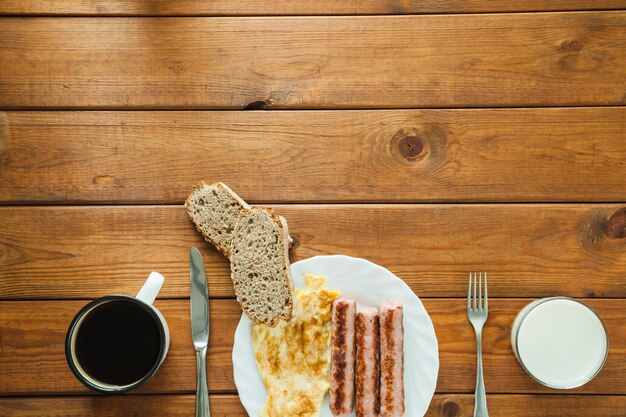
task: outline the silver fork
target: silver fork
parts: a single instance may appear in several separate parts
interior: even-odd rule
[[[478,283],[477,280],[477,275],[474,271],[472,279],[472,273],[469,274],[469,281],[467,303],[467,312],[468,318],[474,329],[476,334],[477,352],[477,371],[475,397],[474,417],[488,417],[486,395],[483,378],[482,355],[482,329],[488,317],[487,277],[486,271],[484,274],[484,298],[482,294],[483,284],[482,279],[483,273],[478,274]],[[477,286],[478,288],[478,298],[477,295]]]

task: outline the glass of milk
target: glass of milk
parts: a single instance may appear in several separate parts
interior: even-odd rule
[[[590,381],[599,373],[605,362],[608,354],[608,335],[605,327],[598,315],[585,304],[568,297],[551,297],[537,300],[527,305],[517,316],[513,325],[511,339],[513,350],[520,364],[528,374],[540,383],[551,388],[568,389],[579,387]]]

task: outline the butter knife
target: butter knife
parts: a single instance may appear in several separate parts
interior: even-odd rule
[[[206,370],[206,354],[208,345],[209,331],[209,303],[207,287],[207,278],[204,264],[200,253],[197,248],[193,247],[190,250],[190,267],[191,289],[190,304],[192,328],[192,336],[197,362],[196,416],[197,417],[210,417],[208,392]]]

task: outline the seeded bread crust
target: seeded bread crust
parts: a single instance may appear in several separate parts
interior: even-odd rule
[[[273,210],[258,207],[254,207],[241,215],[235,229],[231,250],[231,275],[237,299],[242,309],[253,322],[260,323],[273,327],[277,324],[279,319],[290,320],[293,315],[294,304],[293,285],[291,278],[288,252],[289,248],[289,237],[287,224],[284,218],[274,214]]]
[[[204,181],[195,187],[185,202],[185,206],[192,222],[205,239],[213,245],[226,256],[230,256],[230,250],[236,223],[242,214],[250,210],[250,206],[227,186],[219,181],[208,186]]]

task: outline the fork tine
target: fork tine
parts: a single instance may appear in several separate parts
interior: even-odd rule
[[[487,313],[488,309],[488,305],[487,286],[487,274],[485,271],[484,293],[484,309]]]
[[[470,310],[471,308],[471,297],[472,279],[472,274],[470,271],[469,276],[468,292],[467,301],[467,309]]]
[[[476,298],[477,282],[476,272],[474,272],[473,287],[473,309],[476,309],[477,306],[476,301],[477,301]]]
[[[482,272],[479,273],[478,290],[478,298],[477,307],[480,311],[481,310],[483,309],[482,290]]]

